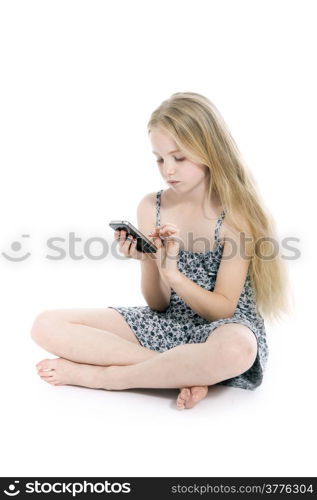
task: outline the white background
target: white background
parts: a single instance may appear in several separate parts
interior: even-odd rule
[[[316,169],[316,77],[314,73],[316,37],[314,1],[194,0],[124,1],[1,1],[0,6],[1,191],[0,202],[1,226],[0,252],[15,257],[31,252],[26,260],[14,263],[0,253],[1,333],[1,476],[78,476],[165,476],[303,476],[316,475],[315,453],[316,447],[316,374],[315,271],[316,242],[314,212]],[[140,264],[132,259],[118,260],[109,254],[101,259],[88,258],[83,249],[88,238],[99,237],[113,244],[113,232],[108,224],[111,219],[127,219],[136,225],[136,206],[143,194],[165,188],[152,154],[146,128],[151,112],[173,92],[194,91],[210,98],[220,110],[257,181],[262,198],[275,219],[281,237],[294,237],[301,257],[288,261],[295,302],[293,314],[280,325],[267,325],[270,356],[262,386],[253,391],[227,387],[211,387],[207,398],[192,410],[178,411],[175,406],[177,389],[106,391],[67,386],[53,387],[38,378],[34,365],[41,359],[54,356],[39,348],[29,336],[34,317],[43,309],[146,305],[140,290]],[[63,260],[48,260],[47,238],[63,237],[66,256]],[[76,244],[77,261],[69,256],[68,244],[71,231],[81,240]],[[91,254],[100,255],[102,247],[96,243],[90,247]],[[20,252],[11,247],[13,241],[22,243]]]

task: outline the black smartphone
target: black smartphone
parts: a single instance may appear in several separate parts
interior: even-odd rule
[[[155,245],[144,235],[129,222],[124,220],[113,220],[108,224],[115,230],[124,230],[127,232],[127,236],[131,235],[137,239],[136,249],[144,253],[155,253],[157,250]]]

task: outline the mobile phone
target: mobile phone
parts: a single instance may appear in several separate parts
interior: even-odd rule
[[[127,233],[127,235],[131,235],[137,239],[136,249],[144,253],[155,253],[157,250],[156,246],[143,234],[137,229],[129,222],[124,220],[113,220],[108,224],[115,230],[125,230]]]

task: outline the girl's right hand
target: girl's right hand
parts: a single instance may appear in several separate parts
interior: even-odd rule
[[[115,239],[118,240],[119,246],[119,252],[123,254],[124,256],[136,259],[137,260],[141,260],[145,259],[147,254],[141,252],[136,249],[136,245],[137,241],[136,238],[131,235],[126,236],[126,230],[116,230],[114,234]]]
[[[180,246],[180,229],[173,223],[167,223],[162,226],[156,226],[148,235],[148,237],[152,237],[152,242],[157,249],[155,256],[155,261],[161,275],[168,278],[168,276],[178,272],[178,258]]]

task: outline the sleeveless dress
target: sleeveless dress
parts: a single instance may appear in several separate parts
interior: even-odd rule
[[[263,317],[257,312],[255,296],[248,271],[246,279],[235,311],[233,316],[210,322],[193,311],[172,289],[169,306],[164,312],[154,310],[148,306],[127,306],[109,307],[118,311],[124,318],[136,336],[141,345],[159,352],[163,352],[181,344],[192,343],[203,343],[216,328],[227,323],[237,323],[245,325],[254,333],[258,346],[256,359],[251,367],[245,372],[235,377],[221,381],[213,385],[226,385],[249,390],[253,390],[261,384],[268,356],[268,350],[265,327]],[[179,270],[189,279],[208,290],[213,291],[215,284],[223,250],[223,246],[220,241],[219,234],[220,227],[225,215],[224,210],[215,224],[215,243],[214,250],[203,253],[180,249],[177,264]],[[156,196],[156,225],[160,226],[160,213],[161,189]]]

